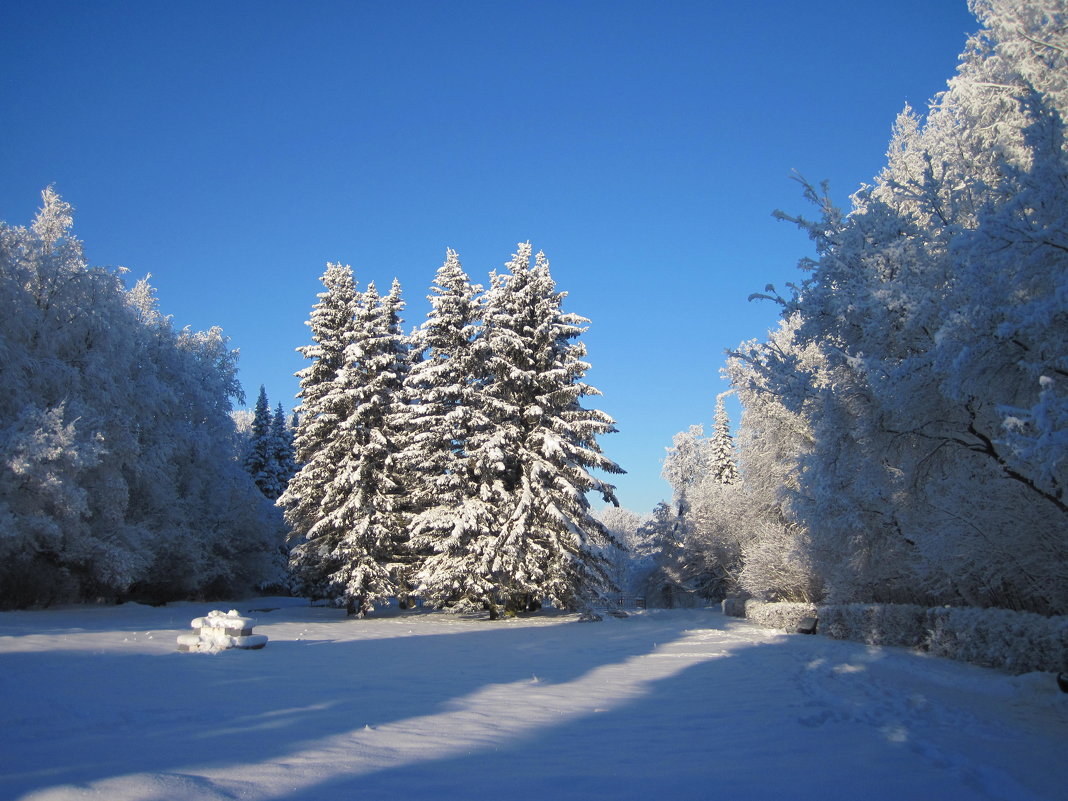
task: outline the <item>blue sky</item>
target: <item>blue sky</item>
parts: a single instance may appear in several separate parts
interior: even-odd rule
[[[589,381],[605,394],[591,402],[617,419],[620,431],[601,440],[605,451],[629,472],[617,480],[621,504],[644,514],[670,493],[658,472],[672,435],[694,423],[710,424],[725,348],[764,334],[777,320],[773,304],[746,301],[750,292],[801,278],[795,264],[811,251],[803,234],[771,217],[773,209],[808,213],[790,171],[829,183],[840,203],[881,168],[894,117],[907,101],[921,110],[952,75],[967,34],[978,28],[962,0],[828,0],[824,2],[463,2],[7,2],[0,46],[0,220],[27,224],[49,183],[76,207],[75,227],[93,264],[128,266],[132,280],[150,273],[163,309],[180,326],[222,326],[241,353],[241,377],[251,406],[262,383],[272,402],[293,406],[308,317],[326,261],[348,262],[362,285],[402,280],[409,328],[421,322],[429,306],[424,297],[448,246],[457,249],[471,278],[484,283],[526,239],[547,253],[559,288],[570,293],[565,308],[588,317]]]

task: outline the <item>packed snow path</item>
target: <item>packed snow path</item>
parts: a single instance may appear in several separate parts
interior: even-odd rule
[[[492,622],[425,613],[400,613],[356,622],[336,610],[300,606],[292,599],[260,599],[232,606],[255,615],[271,642],[262,652],[228,651],[215,655],[176,653],[175,637],[204,606],[185,603],[157,609],[133,605],[0,614],[0,799],[287,799],[673,799],[1007,799],[1063,799],[1068,785],[1068,696],[1058,692],[1049,673],[1016,677],[903,651],[772,632],[712,611],[654,611],[592,625],[553,615]]]

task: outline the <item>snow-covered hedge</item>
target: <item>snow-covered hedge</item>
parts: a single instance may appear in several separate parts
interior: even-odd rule
[[[817,605],[808,603],[769,603],[752,599],[745,601],[745,617],[764,627],[795,631],[802,618],[817,616]]]
[[[1068,617],[1060,616],[1047,618],[1037,614],[1007,610],[944,607],[928,609],[926,616],[928,635],[925,647],[933,654],[1020,674],[1038,670],[1047,671],[1068,671]]]
[[[803,617],[818,617],[818,632],[834,638],[880,645],[916,647],[935,655],[1019,674],[1035,671],[1068,671],[1068,616],[1045,617],[1038,614],[999,609],[949,607],[925,608],[913,605],[867,605],[863,604],[821,605],[798,603],[769,603],[749,599],[745,604],[745,617],[761,626],[794,632]]]
[[[818,632],[833,638],[862,642],[872,645],[882,645],[916,647],[922,646],[926,638],[926,611],[923,607],[915,605],[840,604],[818,606]]]

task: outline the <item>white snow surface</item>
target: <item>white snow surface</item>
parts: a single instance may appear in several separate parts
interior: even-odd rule
[[[0,799],[217,800],[222,799],[611,799],[940,799],[1063,799],[1068,782],[1068,695],[1058,692],[1052,673],[1016,677],[910,652],[765,630],[713,610],[650,611],[590,624],[560,613],[491,622],[439,613],[387,611],[359,621],[297,599],[261,598],[232,604],[246,614],[253,611],[271,646],[259,651],[227,650],[212,656],[176,652],[176,637],[203,605],[80,607],[0,614]]]

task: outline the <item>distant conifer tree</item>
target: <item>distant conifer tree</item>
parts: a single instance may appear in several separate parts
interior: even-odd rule
[[[738,473],[735,448],[730,430],[730,422],[724,404],[724,394],[720,394],[716,400],[713,433],[707,449],[707,465],[713,479],[723,484],[734,484],[738,478]]]
[[[260,491],[270,498],[267,488],[272,480],[270,445],[271,414],[265,387],[261,385],[252,420],[247,452],[244,461],[245,470],[250,474]]]

